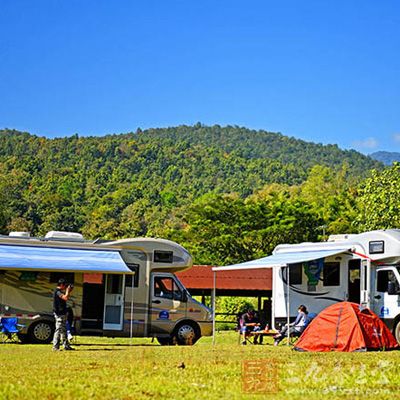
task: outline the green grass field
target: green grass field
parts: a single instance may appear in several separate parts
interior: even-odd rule
[[[74,352],[51,352],[51,345],[0,344],[0,399],[150,399],[247,399],[260,398],[283,399],[337,399],[400,399],[400,351],[376,353],[297,353],[284,344],[274,348],[270,341],[261,346],[239,346],[237,334],[233,332],[222,332],[217,334],[217,343],[213,348],[211,338],[203,338],[196,345],[189,347],[162,347],[148,339],[119,339],[79,337]]]

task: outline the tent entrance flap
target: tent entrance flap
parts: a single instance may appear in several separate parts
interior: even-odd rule
[[[57,271],[111,273],[132,273],[121,257],[120,253],[115,250],[102,250],[80,249],[12,245],[0,245],[0,270],[8,270]]]
[[[280,253],[254,260],[238,264],[221,267],[214,267],[212,271],[231,271],[236,270],[257,269],[278,267],[325,258],[331,256],[343,253],[348,251],[351,249],[341,247],[343,248],[326,249],[322,250],[302,251]]]

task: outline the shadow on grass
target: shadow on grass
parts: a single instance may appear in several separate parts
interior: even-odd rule
[[[82,346],[87,347],[109,347],[107,348],[114,347],[161,347],[157,344],[106,344],[82,343],[76,343],[71,345],[75,346],[73,347],[78,347]],[[113,349],[109,349],[107,350],[111,350]]]
[[[77,351],[82,352],[105,352],[110,351],[114,352],[117,351],[121,351],[125,349],[119,348],[120,349],[112,348],[92,348],[84,349],[86,348],[81,348]]]

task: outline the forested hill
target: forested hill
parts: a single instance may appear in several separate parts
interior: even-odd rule
[[[151,129],[144,132],[140,136],[142,141],[150,142],[159,141],[164,145],[173,146],[178,143],[183,148],[208,148],[215,149],[224,156],[229,155],[247,160],[262,159],[271,159],[287,166],[296,166],[297,178],[295,173],[288,182],[292,183],[296,180],[302,180],[312,166],[318,164],[333,167],[347,163],[351,166],[354,173],[364,175],[370,168],[379,166],[379,162],[374,162],[368,157],[353,150],[348,151],[342,150],[336,145],[325,145],[312,143],[275,133],[261,130],[250,130],[246,128],[237,127],[203,126],[198,124],[193,127],[181,126],[175,128]]]
[[[173,128],[141,130],[133,133],[100,137],[73,137],[50,139],[10,130],[0,131],[0,230],[5,233],[11,229],[29,229],[37,235],[51,229],[81,231],[92,237],[99,236],[118,237],[149,234],[149,227],[162,226],[173,210],[184,208],[205,193],[237,193],[242,197],[246,197],[270,183],[298,184],[304,181],[313,165],[320,164],[336,169],[347,163],[350,175],[364,177],[371,168],[380,168],[381,164],[357,152],[340,150],[337,146],[309,143],[279,134],[236,127],[205,126],[197,124],[193,126],[181,126]]]

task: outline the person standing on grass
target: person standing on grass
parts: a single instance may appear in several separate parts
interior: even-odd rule
[[[63,345],[65,350],[74,350],[69,344],[67,337],[66,330],[67,308],[67,302],[73,289],[73,285],[67,285],[65,279],[60,279],[56,288],[53,295],[53,310],[55,321],[55,329],[53,341],[53,351],[60,351],[60,344]]]

